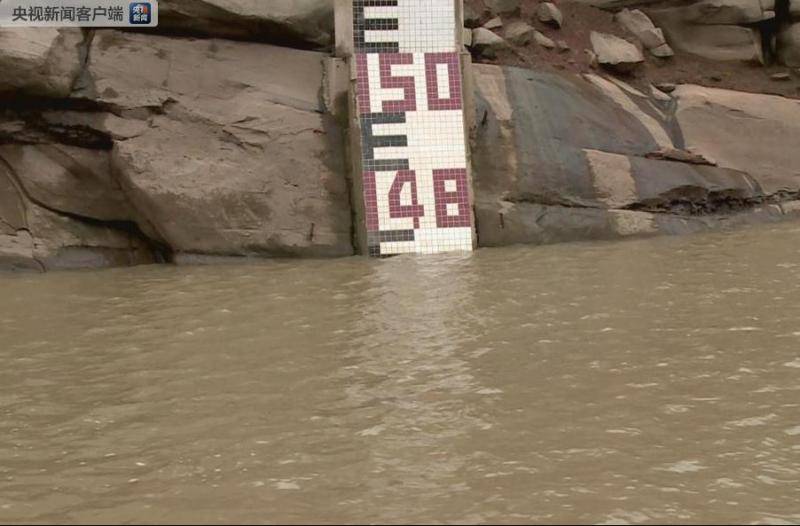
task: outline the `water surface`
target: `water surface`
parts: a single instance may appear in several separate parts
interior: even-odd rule
[[[180,268],[166,266],[39,275],[0,275],[0,523],[199,522],[203,523],[358,522],[800,523],[800,227],[782,224],[723,234],[626,242],[482,250],[471,256],[264,262],[256,265]]]

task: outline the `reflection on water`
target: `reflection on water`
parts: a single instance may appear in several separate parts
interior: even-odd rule
[[[393,522],[675,522],[800,523],[800,228],[784,225],[727,234],[603,244],[485,250],[469,256],[269,262],[258,265],[205,268],[144,267],[109,271],[0,276],[0,522]]]

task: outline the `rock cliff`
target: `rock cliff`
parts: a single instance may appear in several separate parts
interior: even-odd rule
[[[224,257],[332,257],[353,255],[353,229],[346,149],[347,121],[334,117],[328,96],[334,21],[332,0],[161,0],[161,25],[156,32],[62,29],[0,29],[0,268],[51,269],[194,261]],[[800,3],[796,0],[607,1],[561,2],[465,0],[465,22],[475,33],[470,86],[474,86],[472,157],[479,242],[482,247],[688,232],[749,222],[780,220],[800,211],[800,75]],[[637,58],[623,63],[614,53]]]

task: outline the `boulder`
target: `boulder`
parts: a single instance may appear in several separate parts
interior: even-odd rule
[[[640,10],[634,10],[624,9],[616,15],[616,19],[624,28],[637,37],[644,47],[648,49],[654,49],[664,45],[666,42],[662,31],[656,27],[647,15]]]
[[[539,31],[535,31],[533,37],[536,44],[547,49],[553,49],[558,45],[554,41]]]
[[[652,55],[659,58],[668,58],[674,56],[674,52],[670,46],[665,43],[665,44],[649,50]]]
[[[329,48],[332,44],[334,25],[334,0],[162,0],[159,4],[159,30],[171,33],[180,32],[192,35],[264,42],[282,45]]]
[[[126,140],[114,140],[111,171],[128,198],[143,232],[176,253],[223,256],[340,256],[352,254],[350,206],[345,171],[343,133],[332,116],[326,114],[322,96],[325,54],[262,45],[218,40],[196,41],[100,30],[95,38],[82,92],[131,116],[146,115],[148,125]],[[123,75],[122,69],[141,71],[140,76]],[[148,108],[157,110],[153,114],[140,112]]]
[[[506,40],[516,45],[524,46],[532,41],[536,32],[536,31],[533,27],[526,23],[521,21],[514,21],[505,27],[504,34]]]
[[[732,25],[709,25],[687,22],[678,10],[669,9],[646,11],[652,20],[662,29],[669,43],[673,48],[710,59],[723,61],[730,60],[753,62],[763,62],[763,57],[760,34],[755,28]]]
[[[489,30],[484,28],[476,28],[472,34],[472,48],[485,57],[491,58],[495,57],[497,51],[508,48],[508,43],[501,37]]]
[[[629,72],[644,61],[641,51],[636,46],[625,40],[610,34],[600,33],[592,30],[590,37],[593,49],[597,56],[598,62],[601,66],[620,72]]]
[[[225,256],[301,256],[330,257],[352,255],[349,197],[340,150],[327,143],[334,132],[324,116],[275,105],[267,112],[249,121],[229,124],[197,122],[177,112],[154,118],[151,130],[139,137],[118,143],[113,151],[113,168],[135,207],[144,219],[144,230],[177,253]]]
[[[80,29],[66,28],[0,28],[0,94],[19,91],[26,94],[50,97],[64,97],[68,95],[81,70],[82,58],[81,46],[84,39]]]
[[[536,13],[538,20],[543,23],[559,28],[562,27],[563,21],[563,15],[557,6],[550,2],[542,2],[537,6]]]
[[[778,42],[779,60],[785,65],[789,67],[800,68],[800,21],[783,29],[779,35]]]
[[[588,49],[584,49],[584,53],[587,61],[590,66],[591,67],[596,69],[598,65],[596,52],[595,54],[593,50]]]

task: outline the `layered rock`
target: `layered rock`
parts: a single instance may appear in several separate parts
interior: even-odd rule
[[[480,243],[485,247],[516,243],[541,243],[585,239],[603,239],[662,233],[682,233],[743,221],[783,218],[781,202],[795,199],[800,191],[800,173],[791,170],[800,164],[799,103],[795,100],[679,85],[670,104],[660,103],[621,82],[594,76],[581,79],[514,68],[475,66],[478,99],[473,144],[476,209]],[[682,163],[652,154],[687,151]],[[747,148],[724,132],[752,138]],[[753,117],[742,121],[740,114]],[[707,160],[697,165],[696,158]]]
[[[105,151],[50,144],[18,145],[0,145],[0,158],[16,176],[21,192],[32,202],[67,216],[81,217],[100,222],[129,221],[134,215],[119,184],[111,175],[109,154]]]
[[[119,189],[112,186],[100,187],[90,184],[76,185],[89,191],[89,195],[83,196],[76,192],[75,180],[98,178],[107,180],[103,175],[94,173],[104,155],[91,152],[64,151],[58,148],[22,146],[3,146],[0,152],[0,268],[16,268],[41,270],[129,265],[154,262],[157,257],[153,247],[140,236],[135,225],[124,221],[112,222],[97,220],[93,215],[121,217],[126,214],[124,202],[118,216],[109,208],[117,201]],[[53,156],[45,162],[41,156]],[[81,164],[88,159],[91,166]]]
[[[53,268],[66,266],[59,245],[72,260],[88,265],[117,264],[166,257],[178,259],[194,255],[229,256],[340,256],[353,254],[350,211],[342,128],[326,108],[324,54],[263,45],[220,40],[195,40],[98,30],[92,41],[89,56],[72,89],[60,88],[70,98],[18,107],[16,115],[8,106],[0,122],[0,161],[14,182],[16,198],[0,202],[0,212],[15,219],[4,222],[2,253],[35,267]],[[19,206],[25,209],[24,221],[19,220]],[[54,235],[61,227],[65,236]]]
[[[113,161],[115,174],[146,222],[146,231],[178,252],[220,255],[288,255],[331,256],[352,254],[349,198],[344,172],[343,137],[332,117],[325,115],[322,102],[323,58],[321,54],[267,46],[214,40],[199,42],[108,32],[96,36],[84,91],[105,104],[127,109],[158,106],[163,114],[150,117],[147,129],[139,136],[115,143]],[[148,74],[131,77],[119,74],[120,63],[134,68],[139,62]]]

